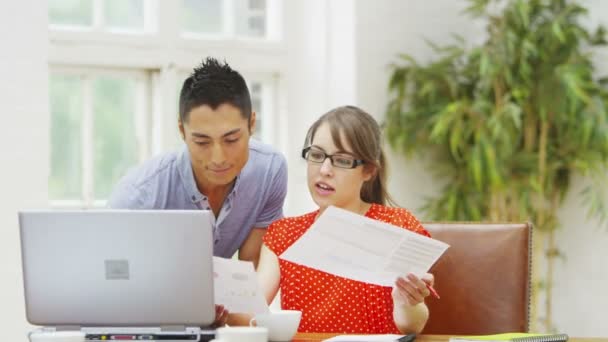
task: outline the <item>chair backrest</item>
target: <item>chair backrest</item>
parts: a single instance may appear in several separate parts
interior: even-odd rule
[[[515,224],[509,223],[422,223],[434,238],[445,242],[451,245],[430,271],[435,275],[436,289],[442,299],[436,299],[429,295],[426,300],[430,313],[429,321],[422,333],[429,334],[469,335],[508,332],[527,332],[529,323],[529,310],[531,271],[531,242],[532,226],[528,223]]]

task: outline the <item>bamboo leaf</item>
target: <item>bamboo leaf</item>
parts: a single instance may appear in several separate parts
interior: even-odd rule
[[[487,6],[490,2],[490,0],[472,0],[471,2],[470,0],[470,5],[466,8],[464,12],[469,14],[473,16],[481,16],[485,14],[485,11]]]
[[[478,191],[482,191],[482,159],[480,149],[478,145],[476,145],[473,150],[473,153],[470,161],[471,171],[475,186]]]
[[[524,29],[527,29],[530,24],[530,16],[529,18],[530,7],[528,1],[518,1],[515,6],[516,6],[519,16],[519,18],[522,24]]]
[[[606,30],[604,26],[599,26],[589,40],[592,45],[607,45],[608,43],[606,39]]]
[[[554,21],[552,25],[552,31],[553,33],[561,43],[565,43],[566,39],[566,38],[558,21]]]
[[[453,191],[449,193],[449,195],[447,203],[447,216],[450,217],[455,217],[456,215],[457,210],[458,198],[455,192]]]
[[[493,187],[499,187],[503,184],[497,168],[496,154],[493,146],[489,144],[485,143],[481,146],[483,146],[485,160],[490,182]]]
[[[457,120],[454,125],[450,133],[450,138],[449,145],[450,151],[454,159],[461,162],[462,159],[459,152],[460,146],[463,136],[463,120]]]

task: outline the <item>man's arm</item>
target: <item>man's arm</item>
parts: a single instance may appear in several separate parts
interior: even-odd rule
[[[254,267],[257,269],[260,256],[260,252],[262,245],[263,241],[263,237],[266,231],[266,227],[262,227],[258,228],[253,228],[244,242],[239,249],[238,256],[240,260],[248,261],[252,261],[254,263]]]
[[[140,189],[136,189],[132,184],[128,183],[123,179],[115,186],[106,204],[107,208],[118,209],[148,209],[146,206],[146,193]]]
[[[283,213],[282,208],[285,200],[287,189],[287,168],[285,159],[281,154],[277,158],[278,164],[275,168],[270,183],[270,192],[265,201],[264,207],[245,241],[239,248],[239,259],[242,260],[252,261],[257,269],[263,237],[266,231],[267,226],[273,222],[283,217]]]

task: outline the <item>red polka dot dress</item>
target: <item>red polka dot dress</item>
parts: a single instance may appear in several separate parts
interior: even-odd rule
[[[282,219],[272,223],[264,237],[264,244],[279,257],[281,301],[282,309],[302,310],[302,317],[298,332],[316,332],[362,334],[374,334],[399,333],[393,319],[393,304],[390,287],[374,285],[339,277],[281,259],[280,255],[306,232],[311,226],[319,211],[315,211],[302,216]],[[408,210],[373,204],[364,216],[392,224],[424,235],[431,236]]]

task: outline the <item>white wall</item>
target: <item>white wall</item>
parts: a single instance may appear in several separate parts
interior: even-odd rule
[[[457,34],[478,40],[483,37],[482,25],[457,15],[466,5],[465,1],[442,0],[425,1],[421,0],[411,1],[389,0],[370,1],[358,0],[356,11],[357,104],[374,116],[377,120],[382,121],[388,100],[387,89],[390,69],[389,64],[399,62],[397,54],[404,53],[412,55],[421,63],[429,61],[433,54],[425,39],[441,44],[447,44],[453,42],[451,34]],[[427,165],[418,158],[407,160],[400,154],[386,147],[389,170],[389,189],[398,204],[408,208],[416,215],[421,215],[420,209],[425,198],[437,192],[440,188],[437,181],[431,177],[432,170],[427,170]]]
[[[605,292],[608,287],[608,255],[606,248],[608,244],[608,223],[601,224],[596,220],[586,220],[586,209],[581,203],[581,197],[577,195],[589,182],[579,177],[575,177],[571,193],[567,196],[564,205],[559,214],[561,225],[556,241],[557,245],[566,256],[564,260],[558,259],[555,264],[555,274],[553,302],[553,321],[558,330],[562,330],[573,336],[604,337],[608,336],[608,328],[606,324],[605,311],[608,306],[608,297]]]
[[[553,309],[554,325],[560,330],[566,331],[572,336],[608,336],[608,328],[604,313],[608,305],[608,298],[606,291],[608,284],[608,254],[606,247],[608,243],[608,222],[602,224],[596,219],[586,219],[586,207],[582,205],[582,201],[579,195],[580,191],[590,184],[589,180],[579,176],[574,178],[572,190],[565,200],[563,207],[559,214],[561,225],[556,241],[559,247],[566,256],[565,260],[557,260],[556,265],[556,275],[553,302]],[[589,9],[589,19],[584,24],[591,28],[601,24],[608,27],[608,2],[603,0],[585,0],[581,2]],[[598,75],[608,76],[608,48],[603,48],[595,51],[594,63],[598,71]],[[603,192],[608,200],[608,191]]]
[[[289,170],[288,194],[285,215],[299,215],[315,209],[306,184],[306,165],[300,154],[307,130],[315,120],[331,108],[341,105],[354,103],[356,99],[355,76],[354,3],[349,0],[301,0],[286,2],[286,40],[288,55],[288,62],[286,78],[287,122],[286,136],[282,150],[286,152]]]
[[[325,109],[326,97],[326,89],[325,85],[326,77],[325,68],[326,64],[326,5],[324,0],[311,0],[309,1],[294,1],[286,4],[286,15],[285,36],[288,54],[287,76],[285,81],[287,102],[286,113],[287,119],[287,137],[284,141],[287,161],[289,166],[288,175],[288,195],[285,214],[289,216],[298,215],[310,210],[314,207],[306,186],[305,165],[299,154],[303,144],[306,132],[305,128],[309,127],[317,116]]]
[[[412,55],[422,62],[429,61],[433,54],[423,41],[423,36],[442,45],[448,43],[452,33],[461,34],[469,43],[484,39],[483,23],[472,21],[458,13],[466,6],[466,1],[440,0],[424,1],[378,0],[374,1],[356,0],[356,53],[357,104],[375,115],[377,119],[382,119],[387,101],[387,88],[389,72],[385,66],[395,61],[398,53],[404,52]],[[605,323],[604,311],[608,304],[606,293],[608,286],[608,255],[604,248],[608,245],[608,227],[599,227],[597,221],[585,220],[585,212],[577,195],[585,181],[577,177],[574,183],[573,190],[567,198],[559,215],[564,229],[559,232],[558,243],[567,255],[567,261],[557,264],[554,297],[554,323],[557,330],[566,332],[573,336],[608,336],[608,327]],[[418,209],[424,202],[424,198],[439,191],[438,181],[431,177],[432,169],[419,158],[407,159],[392,151],[389,158],[391,174],[389,185],[398,203],[413,210],[414,214],[421,214]],[[591,17],[588,24],[601,22],[608,25],[608,2],[601,0],[586,0],[585,4],[590,10]],[[604,75],[608,72],[608,54],[605,49],[601,53],[604,58],[596,58]]]
[[[47,196],[47,170],[49,130],[47,83],[48,79],[47,56],[47,16],[46,1],[25,0],[21,1],[4,1],[0,6],[0,75],[2,79],[0,83],[0,98],[2,123],[0,127],[0,154],[2,158],[2,170],[0,174],[0,324],[0,339],[7,341],[25,341],[28,328],[25,318],[17,218],[17,210],[46,206]]]

